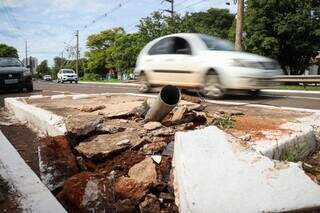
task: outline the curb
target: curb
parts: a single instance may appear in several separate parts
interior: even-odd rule
[[[38,130],[43,134],[53,136],[64,135],[67,131],[66,126],[64,122],[64,118],[53,113],[49,111],[24,103],[16,98],[5,98],[5,108],[16,117],[19,121],[23,122],[27,122],[34,128]]]
[[[140,84],[132,83],[117,83],[101,82],[97,82],[83,81],[78,82],[81,84],[92,84],[107,85],[122,86],[127,86],[138,87],[139,85]]]
[[[1,152],[0,159],[0,172],[9,183],[16,189],[20,196],[19,199],[19,206],[23,208],[23,212],[37,212],[58,213],[62,213],[66,212],[62,206],[45,186],[37,176],[25,162],[19,154],[3,134],[0,130],[0,148]]]
[[[307,94],[320,94],[320,91],[311,91],[295,90],[287,90],[271,89],[268,89],[264,90],[260,90],[263,92],[278,93],[292,93]]]

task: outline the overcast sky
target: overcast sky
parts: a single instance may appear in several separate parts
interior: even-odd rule
[[[170,6],[168,2],[161,3],[162,0],[0,0],[0,43],[5,43],[17,48],[21,60],[25,55],[25,40],[28,40],[28,56],[32,55],[38,58],[39,61],[47,59],[51,65],[53,57],[60,55],[65,48],[67,44],[75,44],[75,32],[78,28],[80,32],[80,45],[81,55],[83,55],[85,50],[85,44],[87,36],[109,28],[121,26],[127,31],[133,32],[136,31],[136,25],[141,18],[146,16],[155,11],[163,9],[169,9]],[[233,4],[233,0],[175,0],[176,10],[180,13],[202,11],[212,7],[219,8],[227,8],[234,14],[237,7]],[[230,2],[230,6],[226,5],[226,2]],[[123,3],[121,7],[119,9],[119,3]],[[113,10],[114,12],[107,14]],[[89,27],[85,28],[86,24]]]

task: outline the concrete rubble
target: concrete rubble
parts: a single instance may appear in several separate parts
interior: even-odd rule
[[[29,110],[21,118],[37,128],[55,136],[60,130],[62,139],[69,142],[69,147],[54,138],[44,138],[42,144],[57,143],[52,146],[42,146],[40,150],[41,159],[47,158],[47,164],[43,164],[44,181],[48,174],[62,174],[56,177],[56,184],[48,182],[47,187],[57,193],[57,198],[64,206],[68,212],[210,212],[231,212],[240,211],[244,212],[293,210],[310,207],[315,208],[320,206],[313,196],[318,196],[318,187],[295,163],[285,163],[268,159],[281,157],[274,154],[276,149],[286,159],[290,159],[292,153],[300,148],[295,145],[288,154],[286,144],[296,138],[294,144],[301,144],[306,136],[299,133],[305,129],[309,140],[303,152],[303,156],[312,152],[316,143],[316,130],[320,124],[307,124],[301,119],[309,116],[312,122],[314,114],[270,111],[257,115],[257,111],[244,108],[230,109],[224,106],[222,110],[213,109],[197,99],[183,97],[179,104],[160,122],[145,121],[145,116],[154,98],[146,97],[101,94],[103,95],[56,96],[53,103],[48,97],[32,99],[24,98],[16,110],[17,100],[10,99],[6,104],[11,112],[21,115],[25,104]],[[43,121],[37,122],[38,117],[27,113],[37,112],[39,108],[41,113],[48,112],[48,117],[52,115],[59,124],[53,123],[53,130],[47,131],[50,122]],[[270,113],[280,113],[267,125],[261,124]],[[297,189],[307,196],[300,199]],[[58,151],[57,160],[49,156]],[[275,146],[275,141],[280,141],[281,149]],[[212,127],[205,127],[217,125],[223,131]],[[36,126],[43,123],[47,125],[42,128]],[[49,161],[56,162],[58,166],[51,165]],[[276,202],[270,202],[274,197],[278,197]],[[56,147],[48,149],[48,157],[45,151],[49,147]],[[293,194],[299,199],[295,200]]]

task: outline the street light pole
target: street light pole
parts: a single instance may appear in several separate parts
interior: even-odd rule
[[[237,0],[237,7],[236,24],[236,31],[235,46],[236,50],[241,51],[242,49],[242,42],[243,28],[244,10],[244,0]]]
[[[79,30],[77,30],[76,33],[76,40],[77,38],[76,44],[77,42],[76,49],[76,72],[79,77]]]
[[[174,14],[174,0],[163,0],[168,2],[171,3],[171,10],[165,10],[165,11],[170,13],[173,18]]]

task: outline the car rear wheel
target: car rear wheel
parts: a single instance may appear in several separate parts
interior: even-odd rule
[[[27,91],[29,92],[33,92],[34,88],[33,89],[33,84],[28,84],[26,87]]]
[[[141,93],[146,93],[150,91],[151,89],[151,88],[150,84],[149,84],[145,74],[143,73],[142,73],[139,79],[140,87],[139,85],[138,91]]]
[[[218,98],[222,98],[224,95],[224,91],[223,91],[219,77],[217,73],[213,71],[210,71],[206,76],[205,84],[202,92],[206,97],[218,99]]]

